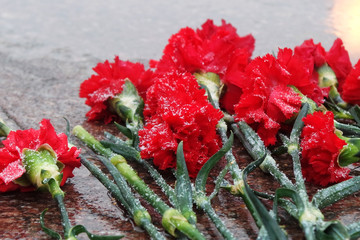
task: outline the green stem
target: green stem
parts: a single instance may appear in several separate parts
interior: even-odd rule
[[[125,142],[111,134],[107,132],[105,132],[105,137],[112,142],[104,141],[100,142],[107,147],[109,147],[115,152],[125,157],[130,160],[133,160],[140,164],[145,168],[146,168],[158,186],[160,186],[162,190],[169,199],[170,202],[174,205],[176,202],[176,198],[175,193],[173,188],[167,184],[165,180],[157,170],[150,164],[146,161],[141,158],[139,151],[128,145]],[[131,153],[132,154],[127,154],[127,153]]]
[[[137,225],[145,229],[152,238],[153,239],[166,239],[161,233],[157,231],[156,227],[151,223],[151,219],[150,215],[146,209],[140,204],[139,200],[135,198],[131,192],[131,190],[123,177],[113,164],[104,158],[100,158],[101,162],[106,166],[110,173],[113,177],[124,198],[134,212],[134,220]]]
[[[135,190],[157,210],[163,217],[162,222],[164,227],[168,232],[174,236],[176,236],[175,231],[177,229],[192,239],[205,239],[202,235],[193,225],[189,224],[187,220],[176,210],[170,207],[148,187],[145,183],[137,174],[131,166],[126,162],[125,158],[120,155],[114,154],[111,150],[106,148],[98,141],[84,129],[80,126],[76,126],[73,130],[74,135],[78,137],[81,140],[90,148],[94,151],[110,159],[110,160],[118,170]]]
[[[66,208],[64,202],[64,195],[62,194],[55,194],[54,198],[58,205],[61,214],[63,229],[64,227],[64,236],[66,240],[69,236],[69,233],[72,226],[71,225]]]
[[[238,165],[234,156],[232,152],[232,149],[225,154],[225,158],[227,161],[227,162],[229,165],[231,175],[234,181],[234,185],[237,182],[241,181],[241,178],[242,172]],[[220,136],[224,145],[228,140],[227,133],[226,135],[227,129],[226,124],[222,118],[219,122],[218,126],[220,126],[217,129]]]
[[[70,236],[70,231],[72,227],[69,218],[64,202],[64,193],[61,189],[58,182],[55,179],[51,178],[46,184],[48,187],[48,189],[52,196],[55,200],[57,204],[60,211],[62,221],[62,225],[64,230],[64,238],[70,240],[76,239],[76,237],[72,236]]]
[[[97,167],[81,155],[81,162],[92,174],[111,192],[112,196],[124,206],[128,213],[130,213],[134,220],[137,225],[145,229],[152,239],[165,239],[164,237],[156,228],[151,222],[151,220],[146,216],[149,214],[144,213],[144,209],[147,212],[133,196],[130,198],[128,194],[124,196],[121,192],[119,188]],[[128,196],[128,199],[124,198]]]
[[[292,183],[289,179],[278,167],[275,160],[268,154],[266,153],[266,149],[261,140],[256,133],[252,130],[250,126],[243,122],[238,122],[238,124],[232,124],[231,126],[235,135],[240,139],[244,146],[247,151],[254,160],[258,160],[266,154],[267,154],[265,159],[260,166],[260,167],[264,172],[268,172],[284,187],[291,189],[296,189]],[[253,139],[248,141],[247,139]],[[239,128],[241,131],[240,133]]]
[[[123,197],[119,189],[102,171],[96,166],[85,158],[84,156],[80,155],[81,162],[83,166],[84,166],[90,171],[92,175],[98,179],[109,191],[116,200],[122,203],[126,210],[133,216],[134,212],[132,208],[130,208],[130,207]]]
[[[306,191],[304,179],[302,173],[300,160],[299,153],[299,145],[293,143],[288,146],[288,152],[291,156],[293,160],[293,169],[296,183],[296,187],[298,191],[300,197],[304,203],[309,203],[309,199]]]
[[[121,174],[129,183],[130,185],[134,187],[136,191],[156,209],[162,215],[170,208],[159,196],[155,194],[137,174],[133,168],[129,165],[123,157],[119,155],[114,155],[110,160]]]
[[[215,225],[216,227],[225,239],[235,239],[233,235],[226,226],[216,213],[214,209],[212,207],[209,198],[208,198],[203,194],[205,193],[198,193],[194,195],[194,199],[197,206],[201,208],[209,217]]]

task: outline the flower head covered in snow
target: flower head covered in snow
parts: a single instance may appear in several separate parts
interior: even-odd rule
[[[229,88],[221,101],[228,111],[233,112],[233,104],[237,102],[241,94],[241,89],[239,85],[241,81],[239,78],[249,61],[254,49],[254,44],[255,40],[252,35],[241,37],[236,33],[236,29],[230,24],[223,20],[220,26],[215,26],[212,20],[207,20],[201,27],[203,28],[194,30],[188,27],[182,29],[177,33],[171,36],[168,44],[164,49],[162,58],[158,61],[151,60],[150,65],[156,69],[156,73],[165,73],[172,70],[176,70],[182,72],[188,72],[192,73],[199,72],[212,72],[218,74],[223,83]]]
[[[80,150],[75,147],[69,147],[67,137],[64,133],[56,134],[55,130],[49,120],[45,119],[41,121],[39,130],[30,129],[26,130],[11,131],[6,140],[3,141],[4,147],[0,149],[0,192],[19,190],[32,190],[31,184],[41,188],[41,182],[38,183],[42,170],[46,170],[52,173],[54,177],[60,180],[59,174],[62,173],[61,186],[65,183],[67,179],[73,177],[72,171],[76,167],[80,167],[80,160],[78,157]],[[37,163],[35,159],[41,159]]]
[[[145,98],[147,89],[152,83],[152,71],[149,70],[145,71],[144,66],[139,63],[135,63],[120,60],[119,57],[115,57],[114,62],[105,61],[104,63],[100,63],[93,69],[96,73],[82,83],[80,87],[80,97],[87,98],[86,103],[92,108],[86,115],[89,120],[104,120],[105,123],[109,123],[114,119],[119,119],[115,112],[111,110],[109,100],[115,97],[122,92],[124,83],[126,79],[129,79],[136,88],[141,97]]]
[[[208,101],[204,90],[200,88],[194,76],[187,72],[182,73],[176,72],[172,72],[158,77],[148,91],[145,104],[144,115],[146,122],[145,128],[139,131],[141,155],[144,158],[153,158],[154,164],[161,169],[164,169],[176,167],[176,152],[178,144],[182,140],[184,144],[184,154],[190,176],[194,178],[203,165],[212,155],[218,151],[221,145],[219,137],[216,133],[216,125],[223,115],[220,111],[215,109]]]
[[[301,139],[302,157],[301,162],[303,175],[307,181],[324,186],[346,180],[350,178],[349,174],[350,170],[349,168],[343,168],[339,166],[338,160],[340,152],[346,144],[346,142],[338,137],[335,133],[334,120],[334,116],[332,112],[328,112],[324,113],[320,112],[314,112],[314,114],[309,114],[303,119],[305,126],[302,132]]]
[[[238,104],[235,107],[235,119],[238,121],[244,121],[251,125],[255,128],[257,132],[267,146],[276,142],[276,134],[280,128],[280,124],[293,116],[293,114],[299,111],[301,104],[301,99],[299,95],[294,92],[292,88],[288,86],[290,84],[291,76],[287,69],[278,62],[276,58],[269,54],[263,57],[259,57],[255,59],[246,67],[245,72],[247,80],[243,82],[247,84],[243,88],[243,93]]]

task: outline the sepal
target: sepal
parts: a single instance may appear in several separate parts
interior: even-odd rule
[[[110,104],[112,108],[124,122],[128,122],[137,126],[137,125],[142,124],[142,118],[143,120],[142,114],[144,106],[144,102],[142,98],[141,98],[132,82],[127,78],[124,83],[122,92],[110,100]]]

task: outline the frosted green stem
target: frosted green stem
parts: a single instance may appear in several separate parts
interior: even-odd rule
[[[176,236],[175,230],[177,229],[181,232],[187,236],[192,239],[204,239],[201,233],[192,225],[175,209],[171,208],[158,196],[153,192],[137,174],[133,168],[126,162],[125,158],[120,155],[114,154],[110,149],[106,148],[89,133],[85,129],[80,126],[75,126],[73,130],[73,134],[81,140],[90,148],[94,151],[104,156],[110,160],[112,164],[116,167],[121,174],[137,192],[155,208],[163,217],[162,224],[167,231],[174,236]]]
[[[232,124],[231,126],[235,135],[240,139],[244,146],[247,151],[254,160],[258,160],[259,159],[266,154],[267,155],[260,167],[264,172],[268,172],[284,187],[291,189],[295,189],[294,185],[289,179],[278,167],[275,160],[268,154],[267,154],[266,149],[261,140],[255,132],[244,122],[239,122],[236,124]]]
[[[216,227],[225,239],[235,239],[233,235],[225,225],[223,222],[216,213],[215,211],[212,207],[209,198],[205,196],[203,192],[199,193],[195,193],[194,196],[194,200],[198,207],[200,207],[209,217],[215,225]]]

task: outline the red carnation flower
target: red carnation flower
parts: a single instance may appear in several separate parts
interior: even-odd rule
[[[184,28],[170,38],[168,45],[164,48],[164,53],[160,61],[151,60],[150,65],[155,68],[157,73],[164,73],[174,70],[193,73],[198,72],[212,72],[218,74],[223,83],[227,86],[227,90],[221,101],[222,106],[230,113],[234,113],[234,104],[237,103],[241,95],[241,78],[238,78],[243,72],[251,57],[254,47],[255,40],[251,34],[241,38],[236,32],[236,28],[227,23],[223,20],[220,26],[215,26],[212,20],[208,20],[203,24],[201,29],[194,30],[190,28]]]
[[[254,48],[254,39],[251,34],[241,38],[236,32],[236,30],[232,25],[227,23],[223,20],[221,26],[215,26],[212,20],[208,20],[202,25],[202,29],[197,29],[196,31],[188,27],[180,29],[179,32],[171,36],[168,44],[163,51],[164,53],[160,61],[157,62],[153,60],[151,61],[151,65],[157,68],[156,73],[165,73],[171,70],[185,71],[193,73],[198,71],[213,72],[221,75],[225,73],[231,57],[236,49],[243,48],[251,55]]]
[[[318,104],[322,104],[324,101],[324,97],[327,97],[329,89],[325,88],[321,89],[318,84],[318,75],[316,71],[314,71],[314,66],[313,61],[302,57],[296,54],[293,55],[293,51],[287,47],[283,49],[279,49],[277,59],[279,63],[286,67],[290,74],[291,74],[291,78],[289,84],[294,86],[298,88],[300,92],[308,97],[314,101]]]
[[[350,178],[349,173],[351,169],[340,167],[338,163],[338,157],[343,147],[346,143],[345,141],[338,138],[334,132],[335,129],[334,124],[334,117],[333,113],[328,111],[327,113],[317,112],[306,116],[303,120],[305,126],[302,132],[301,139],[302,157],[301,162],[303,175],[307,181],[324,186],[346,180]]]
[[[316,67],[317,68],[322,66],[326,61],[326,52],[324,48],[322,47],[321,43],[315,44],[314,45],[313,39],[308,39],[310,40],[305,40],[302,45],[295,47],[294,51],[296,56],[297,55],[304,59],[304,60],[312,62],[312,65]]]
[[[75,167],[80,167],[80,160],[78,157],[80,150],[75,147],[69,148],[66,134],[56,134],[54,127],[51,124],[49,120],[45,119],[41,121],[39,130],[30,129],[26,130],[11,131],[6,140],[3,141],[4,147],[0,149],[0,192],[12,191],[20,189],[21,190],[33,190],[33,188],[19,185],[13,182],[15,180],[21,177],[26,171],[23,162],[24,155],[23,153],[25,149],[36,150],[43,146],[50,147],[56,155],[56,159],[65,165],[61,172],[63,175],[61,186],[65,183],[67,179],[73,177],[73,173],[72,172]]]
[[[302,45],[295,47],[295,55],[299,56],[305,60],[313,63],[312,66],[316,69],[324,65],[324,64],[328,64],[334,72],[336,76],[339,85],[338,88],[340,92],[342,89],[342,85],[346,77],[350,73],[352,66],[348,52],[344,48],[342,40],[338,37],[334,42],[330,50],[327,53],[320,43],[314,45],[313,39],[306,40]],[[317,76],[314,76],[316,80],[317,80]]]
[[[80,97],[88,99],[84,102],[92,108],[86,115],[89,120],[99,120],[104,119],[104,123],[108,123],[119,117],[116,114],[109,110],[108,100],[114,97],[122,92],[125,80],[128,79],[132,82],[137,89],[139,93],[143,98],[145,97],[147,88],[152,84],[152,71],[149,70],[145,71],[143,64],[120,60],[116,55],[113,64],[106,60],[104,63],[98,63],[96,67],[92,69],[98,74],[92,76],[81,84],[80,89]]]
[[[246,68],[245,72],[247,79],[243,82],[247,85],[242,89],[243,93],[239,103],[235,107],[235,120],[240,121],[244,121],[253,126],[266,145],[274,144],[276,141],[276,134],[280,128],[280,124],[293,116],[293,114],[299,111],[301,104],[301,97],[289,87],[291,75],[272,55],[268,54],[268,55],[254,59]]]
[[[176,152],[179,141],[183,141],[183,146],[185,158],[190,176],[195,177],[202,166],[211,156],[219,150],[221,143],[216,131],[216,126],[218,122],[223,116],[221,112],[213,107],[208,101],[205,95],[205,90],[200,89],[195,77],[188,73],[171,72],[156,79],[153,85],[148,90],[145,104],[144,113],[146,124],[143,129],[139,131],[141,155],[144,158],[153,158],[154,164],[161,169],[171,168],[176,166]]]
[[[342,96],[344,100],[345,101],[352,104],[358,104],[360,107],[360,59],[346,78],[343,84],[342,89]]]
[[[349,55],[346,49],[344,48],[342,40],[338,38],[334,41],[333,45],[326,55],[326,61],[335,73],[339,85],[338,88],[341,93],[342,90],[342,86],[345,79],[352,69],[352,66]]]

